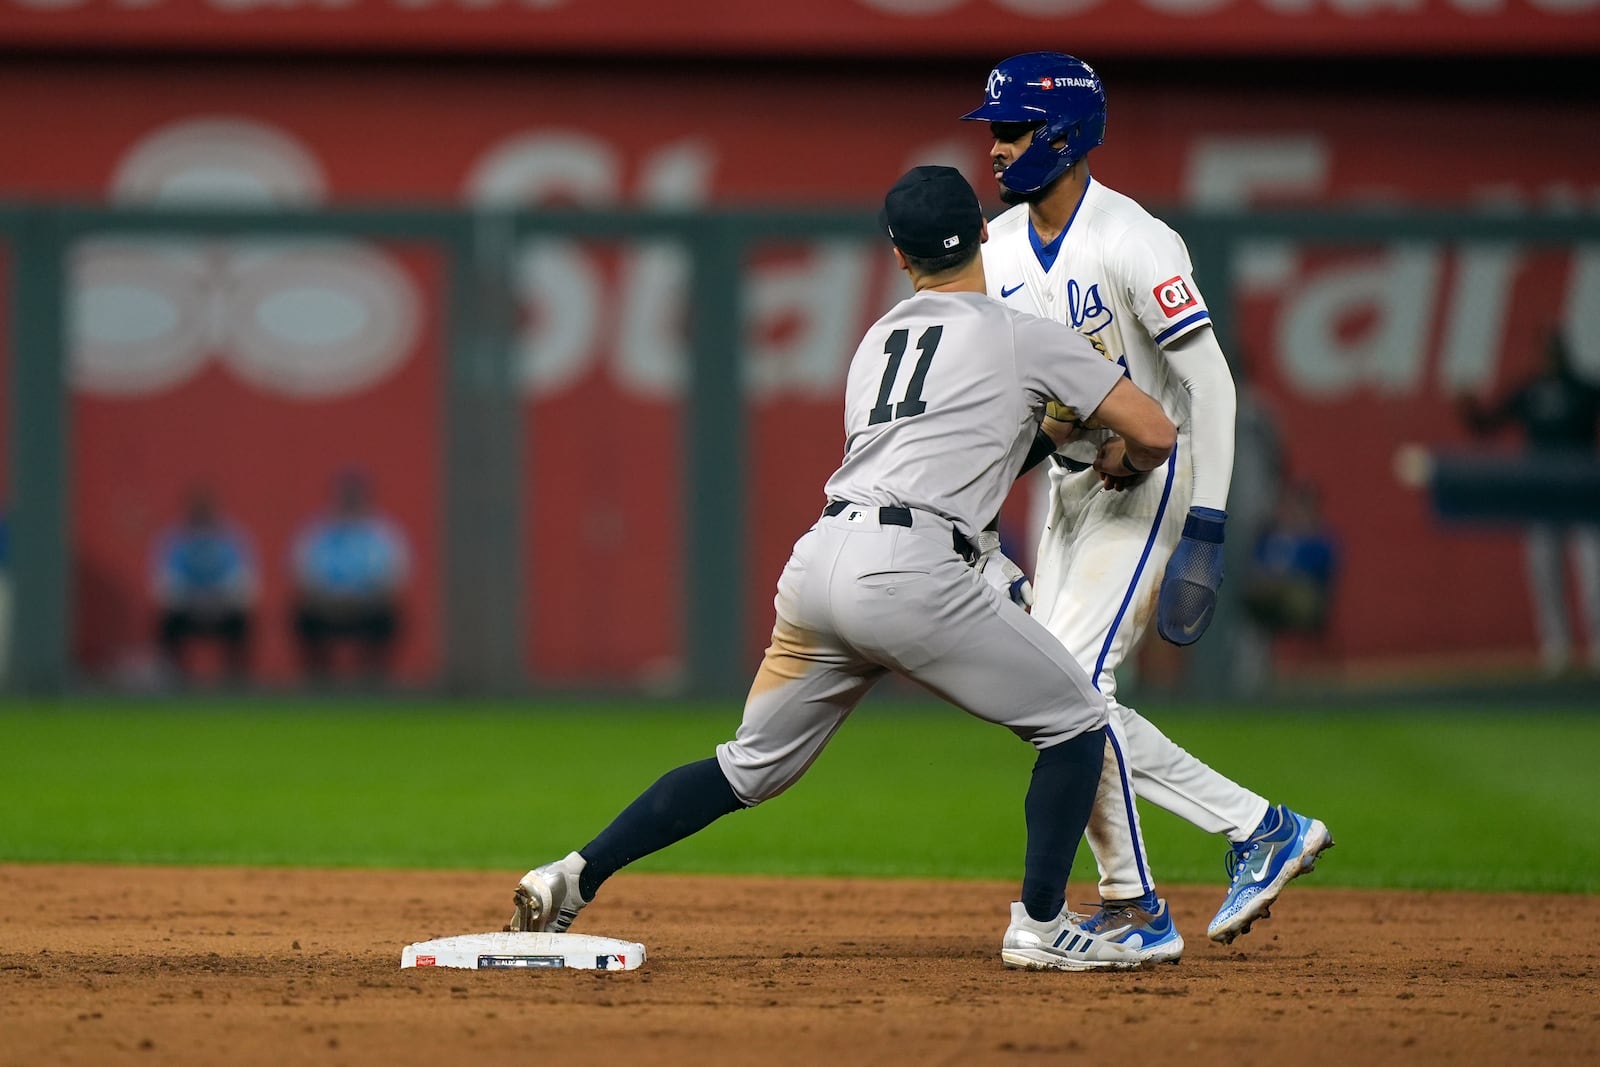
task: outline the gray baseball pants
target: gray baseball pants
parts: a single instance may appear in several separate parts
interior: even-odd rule
[[[904,519],[908,510],[849,504],[838,515],[825,515],[797,542],[778,584],[773,635],[746,702],[743,719],[734,739],[716,747],[717,762],[736,795],[749,806],[778,795],[800,778],[870,688],[890,671],[901,673],[976,717],[1005,726],[1041,751],[1107,723],[1106,703],[1077,662],[1045,628],[982,579],[954,550],[950,522],[932,513],[909,509],[910,526],[882,519]]]

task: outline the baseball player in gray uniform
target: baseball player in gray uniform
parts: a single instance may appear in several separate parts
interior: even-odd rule
[[[516,887],[512,930],[563,932],[611,874],[731,813],[777,796],[801,777],[868,690],[891,671],[907,676],[976,717],[1005,726],[1038,750],[1024,805],[1027,841],[1021,899],[1013,904],[1000,955],[1008,968],[1083,970],[1135,966],[1143,961],[1136,948],[1083,929],[1063,905],[1074,852],[1087,824],[1106,749],[1106,704],[1083,670],[1055,637],[972,568],[972,538],[994,516],[1027,460],[1041,461],[1060,443],[1040,429],[1046,402],[1055,402],[1120,435],[1128,469],[1161,465],[1172,449],[1176,429],[1157,405],[1070,327],[1006,308],[987,297],[980,245],[988,230],[975,194],[960,173],[947,167],[917,167],[901,178],[886,195],[881,220],[916,291],[868,329],[849,366],[845,402],[846,455],[824,487],[828,500],[817,523],[798,540],[778,582],[772,639],[751,687],[737,733],[709,758],[668,771],[584,848],[528,872]]]
[[[1104,140],[1106,101],[1100,78],[1088,64],[1063,53],[1033,52],[1005,59],[989,73],[983,104],[962,118],[988,123],[994,139],[991,156],[1002,199],[1013,207],[996,218],[986,256],[990,295],[1008,306],[1062,322],[1090,337],[1108,360],[1160,402],[1180,431],[1171,461],[1128,478],[1106,467],[1087,440],[1070,444],[1052,463],[1050,513],[1039,544],[1037,617],[1074,655],[1107,700],[1110,714],[1103,784],[1087,833],[1101,871],[1101,907],[1086,926],[1140,948],[1149,960],[1177,961],[1184,943],[1155,887],[1134,802],[1135,793],[1212,832],[1228,835],[1230,888],[1207,930],[1212,939],[1228,943],[1264,916],[1288,882],[1311,868],[1332,839],[1325,824],[1267,800],[1202,763],[1117,697],[1115,668],[1135,647],[1152,618],[1161,637],[1183,646],[1200,638],[1212,616],[1222,575],[1222,548],[1234,444],[1235,389],[1181,237],[1137,203],[1090,177],[1088,154]]]

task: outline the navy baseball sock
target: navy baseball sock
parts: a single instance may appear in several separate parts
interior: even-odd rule
[[[619,869],[701,830],[722,816],[746,807],[735,794],[714,757],[676,768],[663,775],[610,823],[595,839],[579,851],[587,862],[579,880],[579,891],[585,902],[592,900],[600,885]]]
[[[1021,900],[1031,918],[1043,922],[1053,920],[1064,907],[1066,886],[1076,849],[1084,834],[1096,794],[1104,759],[1106,732],[1104,727],[1094,729],[1038,753],[1025,801],[1027,839]]]

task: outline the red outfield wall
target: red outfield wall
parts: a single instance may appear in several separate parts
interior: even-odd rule
[[[0,41],[19,46],[165,49],[498,51],[553,55],[887,56],[974,55],[990,58],[1038,47],[1066,47],[1078,55],[1282,55],[1516,53],[1582,54],[1600,45],[1600,0],[998,0],[818,0],[772,4],[700,0],[259,0],[0,0]]]
[[[643,68],[531,61],[524,68],[227,64],[191,60],[171,66],[53,61],[0,70],[0,127],[10,131],[0,166],[0,198],[147,201],[217,187],[256,201],[867,205],[909,164],[954,161],[978,182],[987,172],[985,130],[954,119],[978,100],[987,62],[941,64],[908,87],[904,66],[882,70]],[[87,249],[79,259],[81,337],[75,365],[75,514],[83,654],[103,666],[143,637],[144,551],[185,484],[212,477],[259,538],[278,610],[289,527],[317,504],[337,467],[364,464],[413,539],[420,573],[403,663],[409,678],[427,678],[437,666],[439,262],[420,248],[333,247],[299,266],[215,245],[169,250],[163,267],[122,275],[124,249]],[[1332,638],[1316,653],[1355,663],[1533,651],[1532,625],[1513,535],[1440,535],[1419,498],[1395,485],[1389,461],[1401,442],[1462,441],[1448,399],[1461,388],[1494,388],[1530,366],[1542,324],[1565,319],[1583,359],[1600,360],[1600,253],[1525,256],[1515,249],[1352,251],[1272,246],[1249,251],[1243,303],[1232,310],[1253,379],[1282,424],[1293,472],[1318,483],[1344,546],[1345,574]],[[670,674],[680,651],[678,405],[686,356],[675,337],[684,265],[669,251],[540,246],[518,252],[524,311],[516,358],[529,416],[531,665],[548,681],[616,680]],[[1386,202],[1593,210],[1600,192],[1593,110],[1555,103],[1530,111],[1468,92],[1453,101],[1125,87],[1112,81],[1108,144],[1093,157],[1096,177],[1149,203],[1191,207]],[[877,250],[825,246],[759,255],[751,276],[751,656],[764,641],[772,582],[793,537],[813,519],[841,443],[837,392],[857,334],[901,289]],[[280,677],[292,668],[281,625],[269,617],[263,669]],[[1494,165],[1484,161],[1483,130],[1497,131]]]

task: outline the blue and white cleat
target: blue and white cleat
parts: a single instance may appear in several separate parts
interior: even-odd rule
[[[1320,853],[1335,843],[1322,821],[1303,817],[1280,804],[1268,810],[1261,829],[1251,838],[1232,846],[1224,861],[1232,882],[1222,905],[1208,927],[1210,939],[1226,944],[1250,930],[1255,921],[1270,917],[1269,909],[1290,881],[1312,870]]]
[[[1184,941],[1171,918],[1167,903],[1164,899],[1157,899],[1153,910],[1144,907],[1145,901],[1118,901],[1102,903],[1098,911],[1083,924],[1083,928],[1112,941],[1136,950],[1143,963],[1178,963],[1184,950]]]

